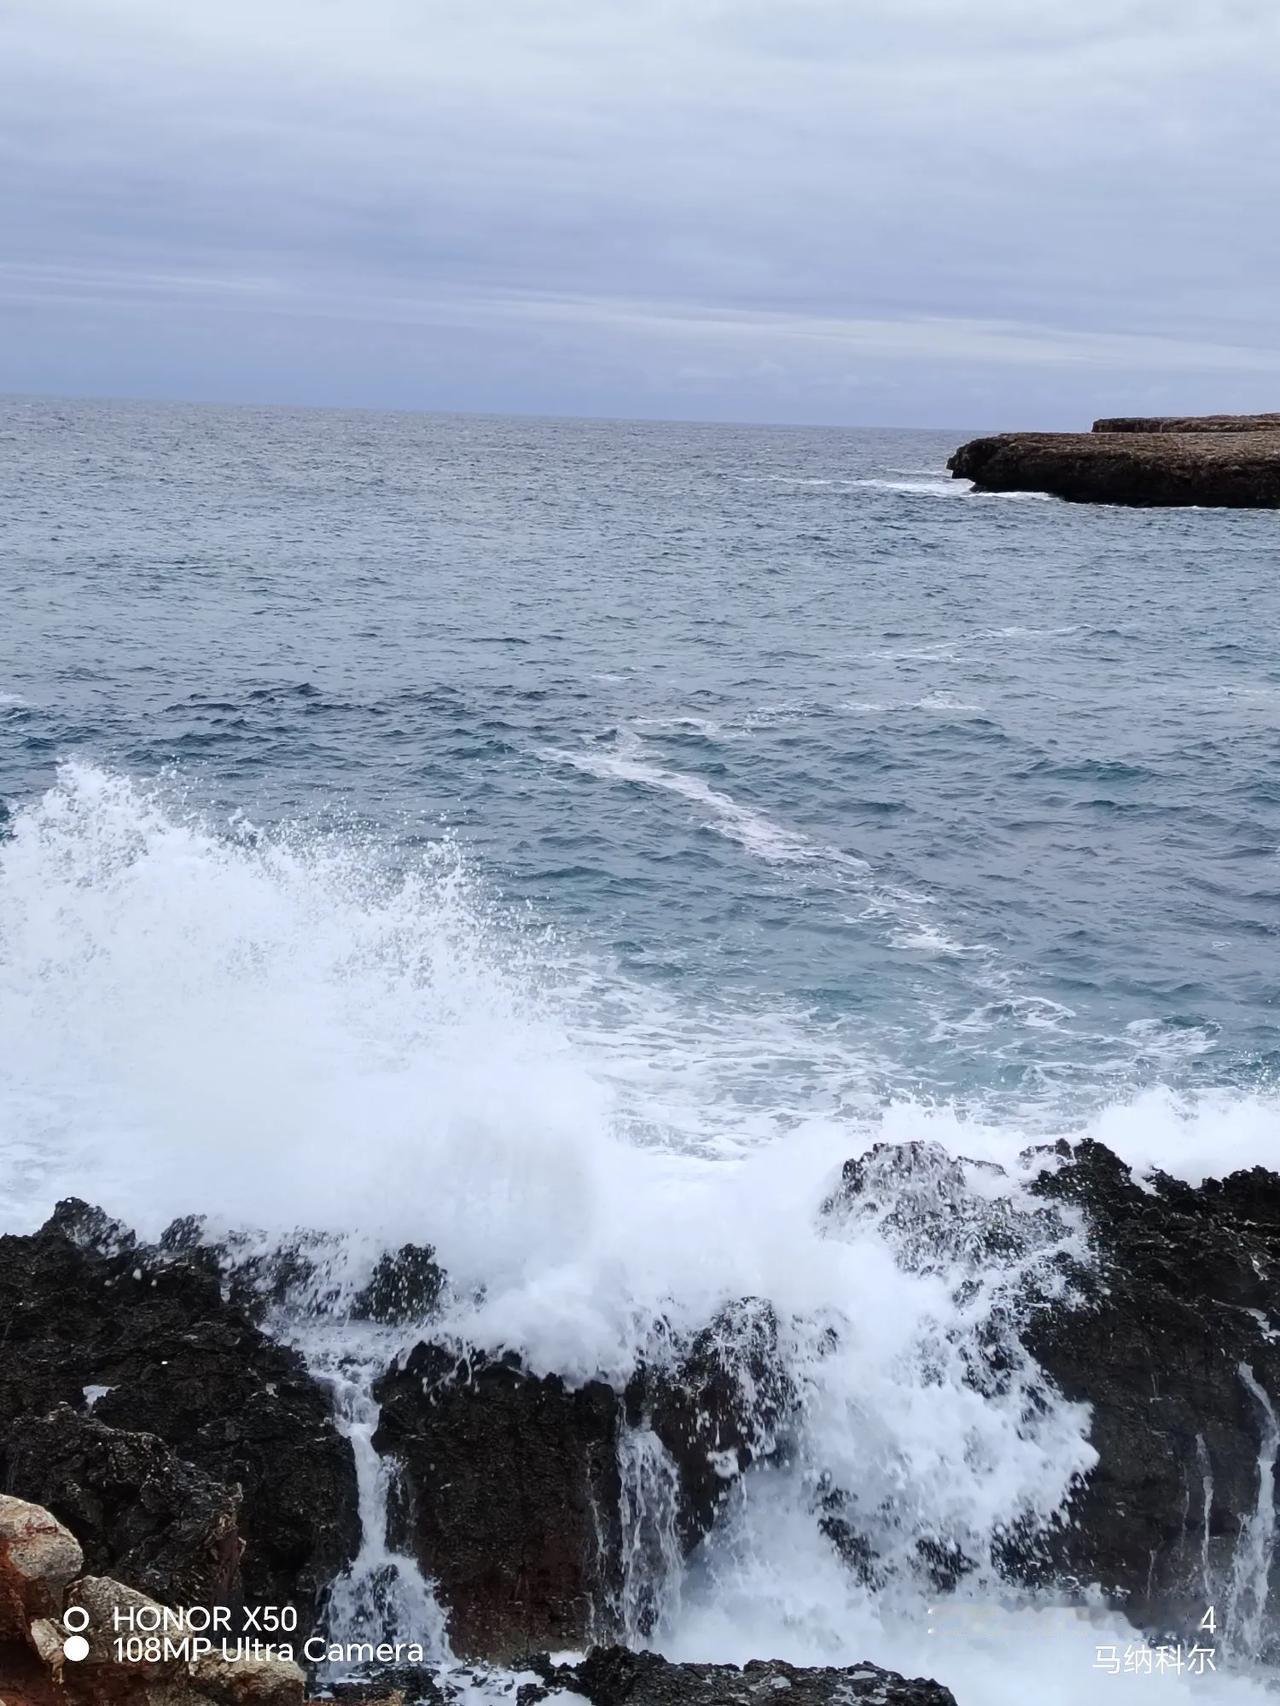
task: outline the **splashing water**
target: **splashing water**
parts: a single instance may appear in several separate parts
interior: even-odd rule
[[[331,1587],[325,1618],[329,1639],[344,1646],[361,1643],[420,1644],[431,1665],[446,1665],[452,1661],[445,1615],[415,1560],[390,1548],[387,1535],[389,1508],[394,1492],[394,1462],[378,1455],[372,1443],[381,1412],[370,1389],[382,1365],[348,1366],[328,1376],[338,1428],[352,1444],[357,1478],[361,1540],[357,1556]],[[313,1371],[325,1379],[323,1361],[313,1356],[309,1361]]]
[[[679,1482],[677,1466],[650,1426],[623,1429],[618,1450],[621,1496],[620,1508],[622,1588],[617,1620],[628,1645],[644,1646],[657,1631],[669,1631],[679,1620],[683,1551],[678,1530]]]
[[[1280,1420],[1268,1395],[1248,1365],[1241,1364],[1238,1371],[1240,1380],[1263,1414],[1263,1428],[1258,1464],[1258,1495],[1255,1510],[1244,1526],[1234,1553],[1232,1578],[1228,1596],[1227,1629],[1242,1652],[1252,1658],[1262,1657],[1272,1633],[1266,1625],[1266,1609],[1271,1596],[1272,1575],[1275,1567],[1277,1473],[1280,1468]]]
[[[260,834],[241,822],[219,835],[171,800],[89,766],[71,765],[0,846],[0,1219],[25,1231],[64,1193],[91,1197],[150,1235],[179,1213],[283,1235],[303,1224],[333,1234],[328,1280],[340,1298],[365,1279],[378,1252],[405,1242],[432,1243],[454,1283],[438,1328],[492,1348],[516,1347],[535,1371],[623,1381],[663,1334],[693,1332],[739,1298],[767,1298],[781,1324],[781,1350],[802,1405],[786,1466],[752,1470],[718,1530],[680,1567],[666,1456],[644,1429],[624,1438],[625,1627],[679,1657],[872,1661],[940,1679],[984,1706],[1022,1698],[1031,1675],[1043,1700],[1076,1706],[1094,1694],[1093,1648],[1138,1640],[1120,1617],[997,1602],[991,1556],[1010,1524],[1051,1522],[1092,1458],[1085,1413],[1053,1392],[1017,1343],[1018,1312],[1029,1296],[1052,1294],[1055,1254],[1077,1247],[1079,1226],[1027,1196],[1022,1150],[1037,1133],[905,1101],[865,1115],[811,1105],[789,1085],[762,1111],[754,1076],[751,1141],[717,1150],[740,1061],[752,1051],[746,1015],[637,1018],[647,995],[493,908],[446,846],[396,874],[365,844]],[[358,1563],[333,1590],[330,1619],[346,1631],[391,1627],[448,1653],[441,1611],[416,1569],[386,1546],[387,1474],[373,1452],[372,1370],[319,1336],[307,1348],[357,1455],[364,1537]],[[1221,1095],[1186,1104],[1160,1094],[1106,1112],[1094,1129],[1123,1155],[1196,1174],[1238,1139],[1241,1160],[1280,1129],[1270,1101]],[[921,1546],[959,1548],[989,1622],[929,1624],[937,1593],[920,1567]],[[1244,1678],[1169,1679],[1163,1698],[1261,1699]],[[881,1152],[856,1200],[839,1198],[840,1165],[879,1142],[913,1148]],[[773,1029],[772,1059],[812,1060],[813,1037]],[[840,1560],[833,1529],[868,1549],[861,1573]],[[1241,1601],[1256,1622],[1267,1603],[1255,1571]],[[1001,1380],[982,1375],[992,1333],[1003,1348]],[[1262,1509],[1245,1551],[1267,1548]]]

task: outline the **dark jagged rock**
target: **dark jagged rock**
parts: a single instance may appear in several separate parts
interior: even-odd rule
[[[170,1605],[233,1605],[239,1596],[242,1542],[238,1531],[239,1493],[176,1457],[154,1434],[117,1431],[62,1404],[45,1417],[23,1416],[11,1424],[7,1445],[7,1481],[27,1499],[56,1513],[80,1541],[89,1573],[113,1576]]]
[[[1016,1525],[992,1559],[1018,1579],[1086,1587],[1095,1583],[1153,1633],[1192,1629],[1208,1603],[1230,1601],[1241,1625],[1265,1588],[1241,1580],[1237,1563],[1252,1534],[1265,1535],[1276,1493],[1271,1475],[1280,1435],[1280,1179],[1258,1168],[1194,1188],[1160,1174],[1139,1184],[1116,1156],[1095,1141],[1038,1151],[1045,1165],[1027,1195],[969,1190],[964,1165],[930,1144],[881,1145],[846,1165],[840,1187],[824,1207],[836,1225],[853,1216],[880,1229],[904,1268],[946,1277],[964,1293],[967,1271],[1017,1274],[1016,1289],[992,1294],[992,1332],[956,1346],[976,1390],[999,1392],[1017,1378],[1031,1413],[1054,1391],[1090,1407],[1090,1438],[1099,1462],[1074,1485],[1060,1526]],[[853,1519],[856,1503],[847,1489],[829,1487],[818,1500],[824,1529],[858,1575],[872,1587],[880,1586],[881,1562]],[[944,1590],[971,1566],[945,1536],[924,1542],[918,1561]],[[1070,1235],[1074,1219],[1086,1228],[1087,1244]],[[1270,1592],[1280,1591],[1280,1565],[1272,1565]],[[1029,1353],[1034,1380],[1017,1360]]]
[[[1204,432],[1235,433],[1261,431],[1280,431],[1280,412],[1263,414],[1190,416],[1126,417],[1101,418],[1095,421],[1092,428],[1093,433],[1121,432],[1130,433],[1199,433]]]
[[[798,1400],[779,1353],[777,1316],[769,1304],[748,1298],[723,1310],[670,1368],[641,1371],[626,1391],[629,1421],[647,1422],[674,1460],[682,1484],[678,1528],[686,1551],[707,1533],[738,1477],[753,1463],[771,1456],[779,1449],[786,1424]]]
[[[673,1461],[677,1483],[674,1523],[686,1551],[709,1531],[727,1493],[747,1467],[778,1452],[797,1399],[779,1354],[777,1318],[768,1304],[751,1299],[732,1305],[683,1347],[673,1343],[668,1363],[639,1371],[622,1396],[598,1381],[573,1390],[557,1377],[535,1378],[516,1362],[422,1343],[374,1389],[383,1411],[374,1447],[392,1456],[400,1469],[402,1497],[392,1513],[391,1542],[411,1552],[438,1584],[456,1649],[467,1657],[509,1660],[546,1646],[580,1646],[610,1625],[621,1589],[619,1445],[624,1424],[650,1427]]]
[[[556,1376],[534,1377],[511,1358],[495,1359],[422,1343],[374,1387],[382,1412],[374,1447],[399,1465],[402,1496],[391,1512],[391,1543],[416,1556],[447,1607],[454,1650],[465,1657],[509,1661],[541,1648],[584,1647],[621,1586],[617,1522],[620,1494],[617,1449],[623,1409],[619,1395],[599,1381],[574,1389]]]
[[[1090,1402],[1098,1465],[1072,1498],[1067,1526],[1042,1537],[1029,1559],[1030,1573],[1098,1582],[1150,1628],[1192,1628],[1208,1602],[1229,1598],[1236,1550],[1278,1497],[1272,1478],[1280,1397],[1280,1178],[1257,1168],[1194,1188],[1159,1174],[1142,1186],[1112,1153],[1096,1142],[1083,1142],[1064,1165],[1041,1176],[1035,1188],[1045,1199],[1077,1203],[1088,1215],[1099,1260],[1096,1271],[1079,1274],[1082,1308],[1039,1310],[1025,1334],[1028,1347],[1068,1398]],[[1272,1562],[1271,1591],[1280,1590],[1280,1565]]]
[[[595,1706],[753,1706],[770,1706],[782,1697],[793,1706],[850,1706],[859,1701],[871,1706],[957,1706],[952,1692],[937,1683],[922,1679],[910,1680],[867,1663],[841,1668],[804,1668],[777,1661],[756,1660],[743,1666],[673,1663],[652,1652],[637,1652],[621,1647],[597,1647],[578,1665],[554,1667],[544,1661],[538,1666],[549,1685],[581,1694]]]
[[[62,1403],[83,1414],[87,1407],[86,1388],[97,1388],[93,1420],[129,1434],[155,1434],[181,1461],[214,1482],[244,1491],[238,1528],[247,1546],[241,1566],[245,1596],[255,1604],[294,1604],[309,1627],[322,1590],[356,1550],[359,1531],[354,1465],[349,1446],[333,1425],[329,1397],[294,1352],[269,1340],[235,1304],[224,1300],[220,1278],[205,1261],[139,1246],[130,1233],[82,1203],[68,1202],[33,1237],[0,1237],[0,1319],[6,1326],[0,1363],[0,1474],[13,1493],[29,1497],[16,1477],[37,1473],[30,1453],[13,1453],[15,1423],[47,1415]]]
[[[1076,1217],[1009,1187],[1001,1166],[957,1157],[937,1143],[920,1141],[897,1144],[881,1143],[844,1165],[839,1184],[821,1207],[826,1232],[837,1237],[878,1232],[903,1270],[945,1283],[957,1310],[949,1327],[936,1324],[937,1344],[919,1348],[926,1360],[939,1355],[963,1370],[964,1381],[976,1392],[1006,1402],[1015,1398],[1028,1426],[1035,1427],[1055,1398],[1052,1384],[1022,1343],[1018,1333],[1038,1307],[1064,1308],[1074,1279],[1068,1252],[1077,1239]],[[910,1532],[879,1550],[899,1529],[892,1501],[866,1509],[861,1488],[841,1485],[824,1474],[815,1488],[815,1512],[822,1530],[863,1586],[878,1593],[904,1574],[925,1592],[947,1592],[977,1567],[996,1564],[989,1535]],[[980,1297],[982,1308],[974,1314],[969,1307]]]
[[[228,1301],[259,1326],[273,1309],[296,1307],[302,1311],[320,1312],[328,1310],[338,1300],[339,1288],[331,1281],[326,1289],[322,1261],[333,1241],[324,1234],[300,1232],[287,1242],[262,1247],[260,1241],[245,1236],[215,1243],[207,1242],[204,1216],[189,1215],[172,1222],[160,1236],[159,1249],[164,1256],[181,1257],[184,1263],[215,1277]]]
[[[384,1254],[379,1260],[368,1284],[353,1302],[353,1314],[385,1325],[402,1325],[412,1322],[422,1322],[436,1310],[443,1290],[444,1278],[432,1248],[407,1244],[397,1252]]]
[[[459,1679],[465,1686],[456,1689],[442,1687],[435,1674],[419,1669],[399,1668],[380,1673],[375,1681],[330,1682],[307,1706],[319,1706],[320,1702],[334,1702],[341,1706],[442,1706],[469,1693],[464,1684],[474,1679],[465,1671]]]
[[[954,477],[970,479],[979,490],[1043,492],[1068,501],[1148,507],[1185,506],[1252,508],[1280,508],[1280,431],[1122,431],[1067,434],[1009,433],[979,438],[959,447],[947,464]]]
[[[878,1143],[867,1154],[844,1163],[840,1186],[822,1206],[823,1217],[838,1223],[852,1217],[875,1222],[893,1245],[902,1265],[912,1272],[947,1273],[966,1268],[1023,1262],[1032,1250],[1054,1246],[1065,1232],[1062,1217],[1049,1206],[1033,1211],[1004,1194],[978,1195],[967,1185],[966,1168],[1000,1176],[1003,1170],[994,1164],[957,1159],[937,1143],[911,1142],[900,1144]]]

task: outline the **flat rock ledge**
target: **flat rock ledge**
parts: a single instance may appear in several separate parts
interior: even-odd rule
[[[1073,502],[1152,507],[1280,508],[1280,415],[1112,418],[1098,421],[1090,433],[1007,433],[978,438],[958,448],[947,464],[954,477],[968,479],[982,492],[1040,492]]]

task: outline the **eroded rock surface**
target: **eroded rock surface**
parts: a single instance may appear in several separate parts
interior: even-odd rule
[[[63,1404],[44,1416],[20,1416],[10,1427],[6,1451],[8,1479],[41,1504],[59,1511],[84,1545],[86,1568],[96,1575],[113,1569],[120,1578],[169,1605],[233,1605],[239,1596],[242,1543],[238,1527],[240,1493],[181,1459],[154,1434],[114,1429]]]
[[[1280,431],[1280,412],[1244,415],[1172,416],[1144,417],[1114,417],[1097,419],[1093,424],[1092,432],[1165,433],[1212,432],[1235,433],[1261,431]]]
[[[217,1273],[179,1254],[146,1250],[125,1230],[82,1203],[68,1202],[32,1237],[0,1237],[0,1317],[7,1325],[0,1365],[0,1486],[17,1495],[47,1500],[56,1514],[83,1523],[98,1568],[136,1577],[140,1585],[181,1587],[176,1553],[165,1553],[160,1531],[167,1521],[192,1523],[207,1540],[188,1559],[198,1581],[234,1585],[232,1527],[245,1544],[240,1569],[243,1594],[253,1604],[294,1604],[309,1627],[324,1588],[354,1552],[359,1534],[354,1466],[349,1447],[333,1425],[329,1395],[306,1371],[296,1353],[272,1341],[223,1295]],[[129,1479],[136,1474],[140,1508],[129,1513]],[[96,1425],[78,1426],[59,1406]],[[183,1499],[191,1499],[186,1520],[177,1513]]]
[[[1071,1500],[1068,1525],[1041,1538],[1039,1572],[1097,1582],[1150,1627],[1193,1628],[1207,1603],[1227,1605],[1239,1645],[1262,1651],[1276,1639],[1262,1617],[1265,1597],[1280,1600],[1280,1565],[1274,1557],[1251,1570],[1246,1551],[1280,1516],[1275,1478],[1280,1426],[1280,1177],[1257,1168],[1194,1188],[1162,1175],[1139,1183],[1121,1161],[1098,1143],[1084,1142],[1034,1187],[1045,1200],[1078,1203],[1089,1215],[1098,1266],[1079,1275],[1082,1307],[1037,1313],[1026,1335],[1029,1348],[1066,1396],[1092,1405],[1091,1437],[1100,1461]]]
[[[870,1706],[957,1706],[951,1691],[930,1680],[904,1678],[869,1664],[835,1668],[804,1668],[777,1661],[755,1661],[743,1666],[673,1663],[652,1652],[636,1652],[620,1647],[600,1647],[577,1666],[544,1667],[547,1682],[582,1695],[594,1706],[756,1706],[771,1706],[781,1698],[793,1706],[851,1706],[858,1701]]]
[[[26,1500],[0,1495],[0,1640],[26,1639],[28,1629],[35,1621],[60,1617],[66,1590],[82,1569],[83,1552],[75,1536],[48,1511]]]
[[[1165,430],[1077,433],[1006,433],[979,438],[959,447],[947,464],[954,477],[970,479],[979,490],[1043,492],[1068,501],[1149,507],[1186,506],[1253,508],[1280,508],[1280,430],[1213,430],[1185,432]]]
[[[535,1378],[511,1359],[493,1359],[422,1344],[375,1388],[383,1412],[374,1446],[399,1464],[403,1496],[392,1513],[391,1543],[417,1557],[448,1610],[452,1643],[460,1655],[507,1661],[540,1649],[585,1646],[618,1588],[618,1437],[623,1408],[619,1394],[599,1381],[574,1390],[557,1376]]]

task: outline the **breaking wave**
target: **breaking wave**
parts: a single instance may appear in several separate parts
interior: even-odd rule
[[[92,1198],[152,1235],[171,1217],[197,1211],[275,1242],[305,1227],[333,1233],[328,1280],[338,1296],[364,1283],[379,1252],[408,1240],[433,1244],[453,1283],[443,1331],[521,1354],[534,1370],[620,1381],[672,1331],[692,1331],[736,1299],[763,1298],[775,1311],[803,1422],[785,1467],[748,1475],[725,1520],[678,1579],[663,1525],[664,1465],[648,1440],[628,1442],[628,1522],[636,1568],[628,1590],[666,1651],[683,1657],[872,1660],[948,1682],[962,1702],[1040,1699],[1065,1705],[1093,1698],[1092,1650],[1136,1639],[1121,1619],[1005,1598],[992,1560],[1013,1524],[1052,1524],[1075,1478],[1092,1465],[1087,1413],[1051,1389],[1016,1337],[1021,1299],[1055,1294],[1062,1252],[1086,1258],[1083,1226],[1025,1193],[1039,1160],[1020,1156],[1039,1131],[906,1098],[862,1111],[796,1112],[816,1048],[798,1020],[772,1032],[773,1103],[753,1075],[751,1140],[720,1147],[727,1085],[753,1039],[734,1035],[735,1015],[674,1011],[611,967],[502,908],[447,841],[407,861],[366,840],[210,825],[173,793],[74,763],[0,842],[0,1217],[26,1231],[65,1193]],[[1163,1091],[1114,1102],[1091,1130],[1132,1162],[1198,1176],[1274,1155],[1280,1124],[1273,1100],[1223,1093],[1183,1100]],[[718,828],[785,862],[831,854],[626,749],[567,760],[686,798]],[[944,1617],[924,1559],[959,1547],[977,1566]],[[1254,1684],[1238,1678],[1166,1679],[1164,1698],[1253,1699]],[[841,1165],[885,1143],[856,1202],[840,1196]],[[873,1563],[851,1571],[837,1544],[843,1532],[869,1538]],[[1002,1335],[1004,1379],[980,1377],[992,1333]],[[347,1395],[346,1426],[372,1431],[356,1391]],[[367,1464],[366,1502],[377,1500],[376,1465]],[[674,1120],[671,1084],[688,1077]]]

